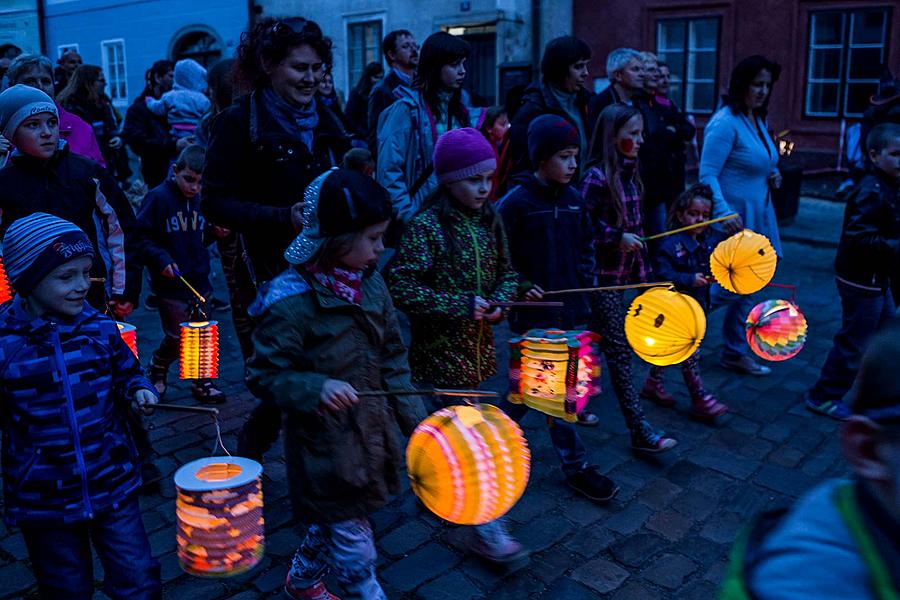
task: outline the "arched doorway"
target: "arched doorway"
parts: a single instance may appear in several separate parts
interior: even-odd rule
[[[170,54],[173,61],[185,59],[193,59],[207,68],[219,61],[222,57],[223,51],[223,44],[215,32],[199,26],[184,29],[177,34],[172,45]]]

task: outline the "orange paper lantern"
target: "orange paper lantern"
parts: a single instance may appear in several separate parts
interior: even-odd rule
[[[184,571],[197,576],[212,577],[232,576],[247,571],[260,561],[264,553],[263,495],[261,481],[262,466],[256,461],[239,457],[211,457],[193,461],[179,468],[174,477],[176,487],[177,551],[180,564]]]
[[[139,358],[137,344],[137,330],[135,326],[127,323],[117,321],[116,323],[121,337],[137,359]]]
[[[706,320],[703,309],[695,299],[687,295],[667,288],[658,287],[651,289],[635,298],[630,307],[625,319],[625,332],[627,340],[637,355],[645,361],[658,366],[664,366],[677,364],[689,358],[697,349],[705,334]]]
[[[418,425],[410,438],[406,453],[408,472],[413,490],[427,508],[440,517],[452,523],[471,525],[483,524],[501,517],[513,507],[525,490],[530,473],[530,453],[520,427],[498,408],[491,405],[475,406],[452,406],[435,412]]]
[[[583,411],[591,397],[600,392],[600,376],[599,335],[589,331],[535,330],[528,331],[525,335],[510,340],[510,361],[509,372],[510,386],[509,401],[516,403],[522,403],[545,414],[571,422],[577,421],[577,415]]]
[[[218,338],[218,326],[216,321],[195,322],[181,323],[180,354],[180,379],[198,379],[217,378],[219,353]]]
[[[710,266],[712,274],[720,285],[731,292],[744,295],[755,293],[767,285],[773,278],[777,265],[777,256],[767,237],[746,229],[724,240],[717,245],[710,257]]]
[[[2,260],[0,256],[0,304],[4,303],[12,298],[15,293],[8,280]]]

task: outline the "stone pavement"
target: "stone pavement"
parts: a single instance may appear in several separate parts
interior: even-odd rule
[[[675,410],[646,406],[651,420],[681,442],[673,451],[655,460],[638,459],[629,451],[626,430],[608,383],[591,408],[601,416],[600,427],[580,429],[592,461],[622,487],[617,498],[604,507],[575,495],[564,483],[541,414],[528,415],[523,423],[533,453],[532,475],[524,497],[509,514],[512,531],[532,552],[531,561],[509,572],[487,568],[467,553],[468,533],[423,512],[408,489],[394,502],[372,515],[379,546],[379,576],[391,599],[461,600],[466,598],[631,599],[713,599],[725,570],[727,553],[739,529],[757,512],[784,505],[822,479],[845,473],[835,438],[836,422],[805,412],[797,398],[814,380],[841,317],[832,276],[832,261],[842,210],[833,204],[804,199],[798,224],[784,230],[786,256],[774,281],[798,285],[797,299],[810,324],[807,348],[786,363],[773,363],[773,375],[763,378],[739,377],[718,367],[721,314],[712,314],[702,347],[705,383],[732,407],[732,413],[713,427],[689,419],[687,397],[677,368],[669,369],[669,387],[679,399]],[[265,457],[266,557],[254,571],[231,579],[200,579],[182,573],[175,556],[173,471],[186,462],[212,453],[216,431],[209,417],[159,412],[148,420],[164,478],[160,494],[142,497],[141,504],[154,553],[161,559],[166,598],[247,600],[280,595],[289,559],[302,538],[302,528],[292,520],[280,443]],[[242,384],[241,361],[227,312],[217,314],[223,329],[221,382],[231,398],[221,411],[225,445],[234,450],[235,435],[254,402]],[[37,597],[22,537],[0,524],[0,598]],[[145,363],[159,338],[157,315],[140,310],[133,320],[140,329],[140,351]],[[168,401],[193,404],[185,384],[170,386]],[[636,385],[648,368],[636,360]],[[487,386],[498,391],[504,383],[499,375]],[[778,295],[772,289],[761,292],[763,298]]]

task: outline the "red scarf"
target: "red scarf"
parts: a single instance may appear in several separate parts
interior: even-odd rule
[[[353,304],[360,305],[362,298],[362,283],[363,271],[352,271],[336,267],[328,269],[319,269],[315,264],[310,264],[306,266],[307,271],[323,286],[331,291],[337,296]]]

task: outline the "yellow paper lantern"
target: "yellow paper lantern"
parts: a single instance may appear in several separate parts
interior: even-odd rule
[[[181,323],[180,354],[180,379],[198,379],[217,378],[219,353],[218,338],[218,326],[216,321],[195,322]]]
[[[218,456],[195,460],[181,467],[175,474],[177,527],[176,531],[178,560],[184,572],[203,577],[227,577],[247,571],[261,561],[264,551],[263,495],[261,481],[262,466],[257,462],[246,458]]]
[[[510,387],[509,400],[515,403],[522,403],[545,414],[571,422],[577,421],[577,415],[583,411],[591,397],[600,392],[600,376],[599,335],[589,331],[535,330],[528,331],[525,335],[510,340],[510,362],[509,371]]]
[[[664,366],[677,364],[689,358],[697,349],[705,334],[706,326],[706,318],[703,309],[695,299],[685,294],[666,288],[659,287],[651,289],[635,298],[628,310],[625,321],[625,332],[627,340],[637,355],[648,363],[659,366]]]
[[[767,285],[773,278],[777,265],[777,256],[767,237],[746,229],[724,240],[717,245],[710,258],[710,264],[712,275],[721,286],[734,293],[745,295],[755,293]]]
[[[15,293],[9,281],[5,271],[5,268],[2,261],[2,257],[0,257],[0,304],[4,303],[12,298]]]
[[[501,517],[513,507],[525,490],[530,473],[530,453],[520,427],[498,408],[491,405],[475,406],[452,406],[435,412],[418,425],[410,438],[406,453],[408,473],[413,490],[427,508],[449,522],[467,525],[483,524]]]
[[[135,326],[124,322],[120,322],[116,322],[121,337],[132,352],[136,358],[138,358],[137,337],[137,330]]]

